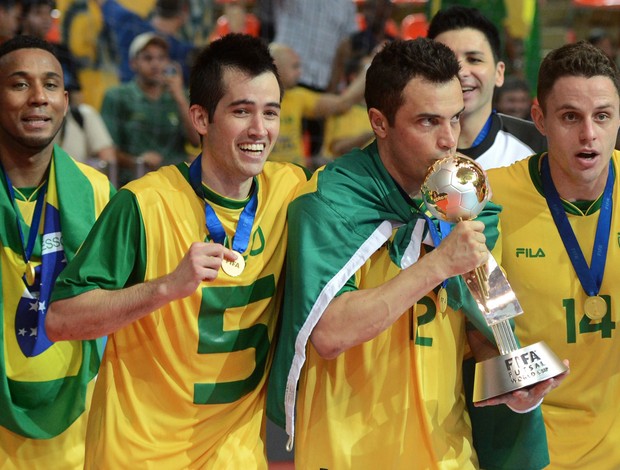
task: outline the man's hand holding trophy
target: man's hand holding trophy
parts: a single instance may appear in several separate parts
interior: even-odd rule
[[[510,404],[512,392],[523,389],[528,389],[555,377],[557,381],[549,381],[549,390],[541,384],[540,397],[557,386],[569,369],[548,347],[543,341],[524,347],[519,347],[512,330],[509,320],[523,312],[516,296],[504,274],[493,256],[489,255],[488,262],[472,271],[461,275],[493,333],[500,355],[491,358],[476,364],[473,401],[479,405]],[[491,192],[483,169],[473,160],[457,152],[434,163],[428,171],[421,189],[422,196],[429,212],[439,220],[451,223],[473,219],[478,215],[490,198]]]

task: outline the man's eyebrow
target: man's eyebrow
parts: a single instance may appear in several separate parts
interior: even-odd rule
[[[442,117],[438,114],[430,113],[421,113],[416,116],[419,118],[438,118]]]
[[[22,77],[26,78],[28,77],[32,77],[33,75],[25,71],[18,70],[14,72],[13,72],[8,76],[11,77]],[[62,79],[62,78],[60,74],[56,72],[51,71],[49,72],[45,72],[44,74],[44,78],[48,79],[49,78]]]
[[[472,49],[474,50],[467,50],[464,52],[466,56],[467,55],[484,55],[484,53],[482,50],[478,50]]]
[[[582,112],[578,105],[568,102],[561,105],[555,110],[560,111],[569,111]],[[595,107],[594,110],[596,112],[604,111],[610,109],[615,109],[615,105],[610,102],[606,103],[603,103]]]
[[[255,101],[247,99],[239,99],[241,100],[236,100],[228,104],[228,107],[232,107],[240,105],[250,105],[254,106],[257,104]],[[280,109],[281,107],[280,103],[278,102],[270,102],[265,104],[268,107],[274,107]]]
[[[248,99],[240,99],[238,100],[233,101],[227,105],[230,107],[241,105],[253,105],[257,104],[253,101]]]
[[[441,114],[433,113],[421,113],[416,116],[417,118],[432,119],[441,119],[443,116]],[[454,114],[451,118],[454,117],[458,116],[464,112],[465,108],[464,105],[459,111]]]

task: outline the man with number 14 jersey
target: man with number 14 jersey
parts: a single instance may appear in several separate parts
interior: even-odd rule
[[[524,345],[544,340],[559,357],[569,359],[571,371],[564,383],[544,398],[543,411],[550,451],[550,469],[579,469],[620,468],[620,403],[618,396],[620,389],[620,343],[617,331],[620,269],[620,221],[618,187],[620,152],[613,147],[620,124],[619,105],[620,76],[615,65],[593,46],[582,42],[563,47],[551,52],[542,62],[538,85],[539,104],[533,106],[532,114],[538,129],[547,136],[549,151],[519,162],[507,168],[488,171],[494,201],[503,206],[501,216],[502,264],[525,313],[515,318],[517,335]]]

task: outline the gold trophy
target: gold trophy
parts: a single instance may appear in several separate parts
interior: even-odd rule
[[[462,276],[493,334],[501,355],[476,364],[474,384],[473,401],[477,402],[530,386],[563,373],[567,368],[543,341],[524,347],[519,348],[509,322],[510,319],[524,313],[507,279],[494,258],[490,254],[488,263]],[[421,189],[422,196],[428,209],[437,219],[452,223],[475,218],[490,198],[491,192],[484,171],[477,162],[461,154],[457,153],[435,162],[429,169]]]

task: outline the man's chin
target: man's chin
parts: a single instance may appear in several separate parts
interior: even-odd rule
[[[42,151],[53,144],[55,136],[51,137],[48,136],[44,137],[29,137],[21,139],[21,144],[25,147],[33,151],[34,152],[38,152]]]

